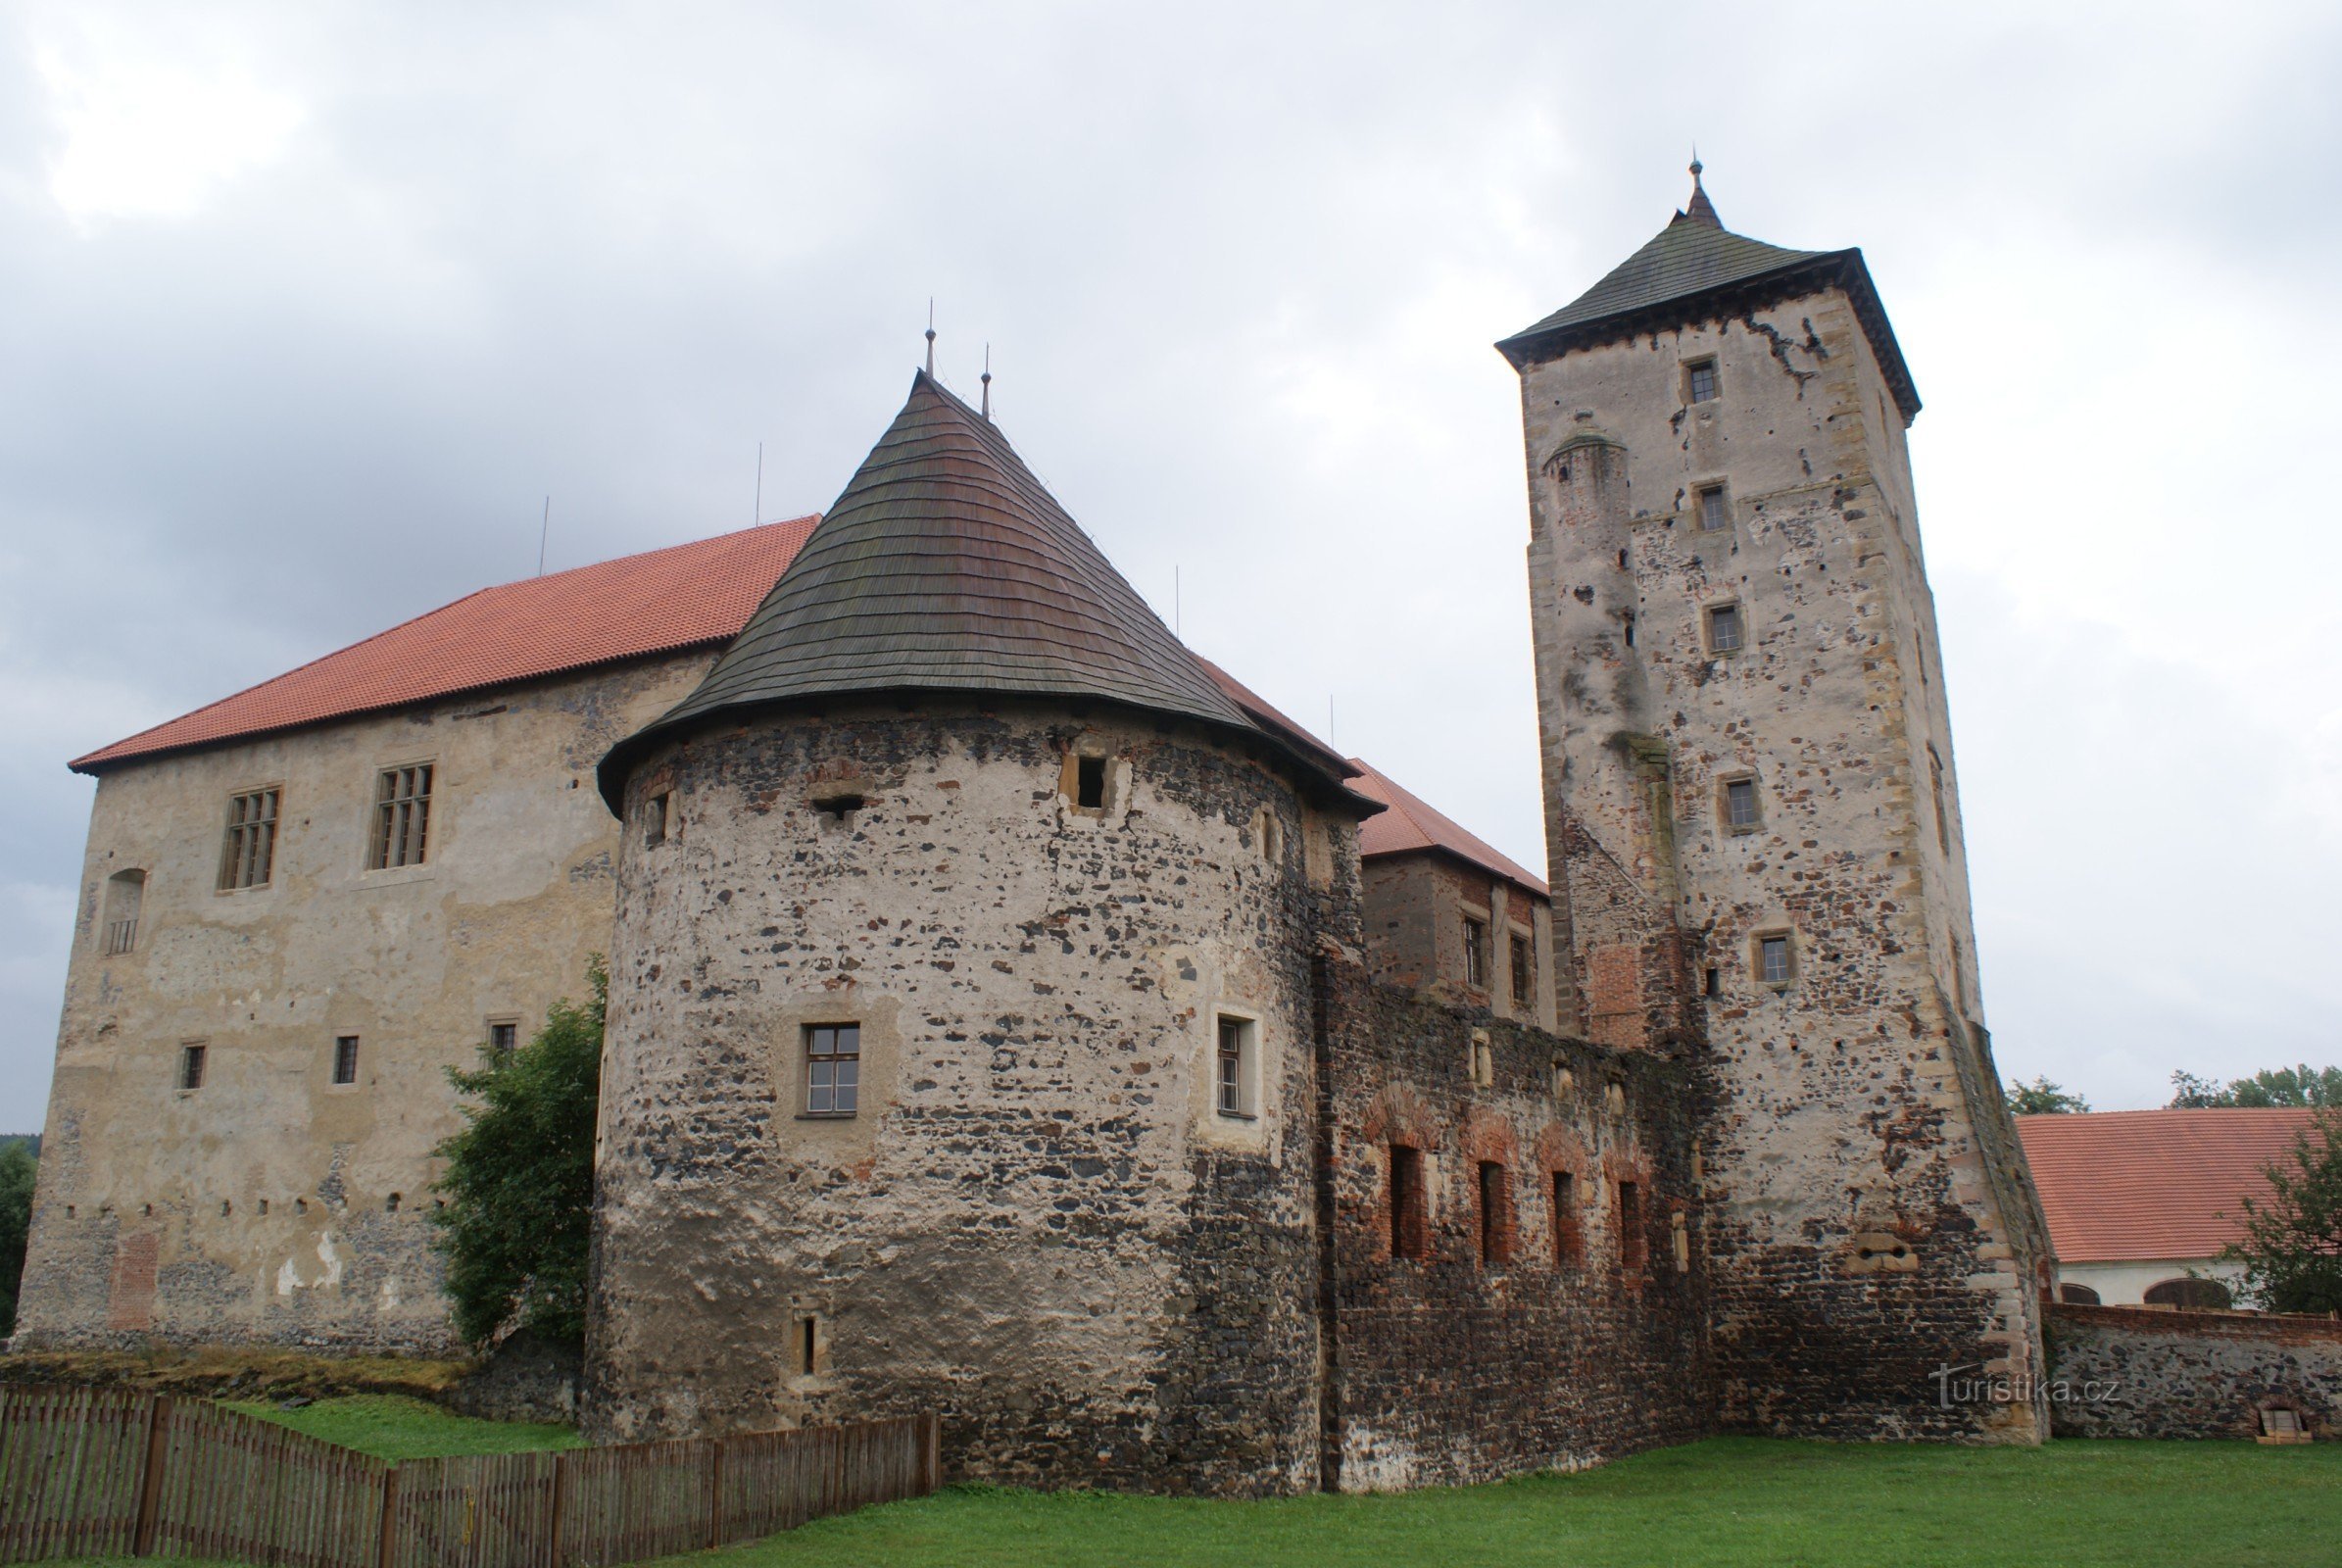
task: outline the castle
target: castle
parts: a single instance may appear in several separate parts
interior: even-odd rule
[[[1695,172],[1689,207],[1578,301],[1500,344],[1521,382],[1550,888],[1359,761],[1340,757],[1172,636],[1026,467],[994,423],[926,374],[827,514],[479,595],[76,762],[99,779],[24,1289],[22,1344],[244,1338],[351,1348],[446,1344],[426,1228],[431,1145],[455,1124],[442,1067],[511,1042],[604,951],[610,959],[585,1416],[596,1434],[632,1437],[939,1408],[954,1473],[1008,1481],[1240,1494],[1410,1486],[1574,1465],[1719,1430],[2029,1442],[2047,1435],[2038,1301],[2055,1268],[1982,1029],[1946,702],[1903,438],[1919,400],[1859,251],[1786,251],[1724,229]],[[1935,1370],[1981,1363],[2017,1393],[1987,1404],[1947,1404]]]

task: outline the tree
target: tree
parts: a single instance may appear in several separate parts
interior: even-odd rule
[[[475,1348],[520,1328],[557,1344],[582,1344],[593,1191],[593,1159],[608,985],[607,970],[598,955],[588,962],[589,1003],[581,1006],[564,1000],[554,1004],[541,1031],[503,1061],[488,1056],[477,1071],[449,1070],[450,1080],[471,1102],[462,1106],[467,1125],[437,1148],[447,1166],[435,1189],[445,1200],[432,1214],[458,1334]]]
[[[2007,1096],[2012,1111],[2019,1114],[2087,1113],[2091,1107],[2080,1095],[2069,1093],[2043,1075],[2030,1082],[2019,1081],[2010,1088]]]
[[[2342,1311],[2342,1108],[2320,1107],[2287,1155],[2264,1169],[2271,1190],[2266,1198],[2247,1196],[2241,1201],[2244,1236],[2223,1250],[2222,1258],[2241,1265],[2246,1293],[2264,1308],[2274,1312],[2322,1313]]]
[[[2342,1065],[2318,1069],[2303,1065],[2262,1070],[2247,1078],[2232,1079],[2225,1087],[2181,1071],[2171,1074],[2174,1094],[2169,1108],[2261,1108],[2290,1106],[2342,1107]]]
[[[12,1142],[0,1152],[0,1338],[13,1333],[25,1253],[37,1165],[30,1148],[24,1142]]]

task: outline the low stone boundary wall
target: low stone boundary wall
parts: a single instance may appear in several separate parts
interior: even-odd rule
[[[2262,1410],[2286,1407],[2299,1413],[2301,1428],[2323,1440],[2342,1439],[2342,1322],[2329,1318],[2062,1303],[2047,1306],[2055,1436],[2079,1438],[2251,1439],[2262,1435]]]

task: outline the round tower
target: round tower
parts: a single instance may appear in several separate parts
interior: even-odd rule
[[[624,828],[604,1076],[587,1421],[598,1434],[629,1438],[940,1409],[951,1473],[1025,1482],[1229,1491],[1298,1490],[1315,1484],[1319,1439],[1310,965],[1321,938],[1355,939],[1355,819],[1339,761],[1184,650],[1027,470],[989,421],[921,374],[896,422],[698,693],[605,760],[601,784]]]

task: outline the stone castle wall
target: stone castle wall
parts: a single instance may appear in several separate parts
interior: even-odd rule
[[[601,753],[687,692],[709,661],[703,655],[654,661],[125,765],[102,776],[92,812],[20,1316],[20,1345],[128,1346],[146,1341],[289,1344],[351,1349],[446,1349],[452,1345],[428,1218],[433,1147],[460,1124],[446,1067],[475,1064],[491,1017],[531,1032],[556,997],[581,994],[587,956],[609,946],[617,833],[591,782]],[[436,766],[427,856],[419,867],[366,870],[372,791],[380,768],[427,760]],[[223,826],[231,794],[267,786],[281,791],[272,874],[267,887],[219,892]],[[124,868],[146,872],[137,938],[127,954],[103,953],[104,886]],[[331,1082],[335,1038],[360,1037],[359,1082]],[[202,1088],[179,1089],[180,1051],[196,1040],[208,1050]]]
[[[1557,1026],[1554,977],[1556,953],[1550,904],[1511,883],[1444,853],[1427,852],[1381,855],[1363,866],[1363,918],[1368,959],[1379,979],[1458,1006],[1486,1008],[1509,1020],[1552,1030]],[[1488,971],[1481,985],[1468,985],[1463,923],[1467,911],[1488,923]],[[1525,1003],[1514,1000],[1511,937],[1526,936],[1531,962]]]
[[[1483,1481],[1540,1468],[1575,1468],[1660,1444],[1689,1441],[1714,1430],[1716,1395],[1704,1345],[1709,1267],[1698,1243],[1695,1083],[1684,1066],[1644,1052],[1618,1052],[1417,999],[1387,987],[1343,984],[1338,971],[1330,991],[1339,1385],[1340,1485],[1352,1491]],[[1424,1174],[1424,1231],[1417,1256],[1394,1251],[1392,1146],[1416,1148]],[[1481,1166],[1498,1166],[1501,1198],[1488,1209]],[[1619,1184],[1634,1184],[1634,1226],[1623,1218]],[[1485,1225],[1495,1234],[1497,1256],[1484,1252]]]
[[[2303,1430],[2328,1442],[2342,1436],[2342,1322],[2324,1318],[2051,1303],[2046,1309],[2056,1434],[2064,1438],[2253,1439],[2262,1435],[2262,1410],[2282,1407],[2297,1412]]]
[[[628,789],[630,817],[650,793],[670,792],[669,838],[651,848],[629,820],[614,951],[587,1415],[591,1431],[614,1438],[939,1408],[951,1472],[1004,1481],[1239,1493],[1308,1490],[1318,1466],[1309,959],[1316,930],[1356,937],[1355,824],[1307,810],[1279,773],[1221,738],[1103,710],[1082,717],[998,709],[864,709],[718,729],[646,760]],[[862,1029],[860,1111],[853,1120],[805,1120],[804,1028],[845,1019]],[[1257,1030],[1256,1075],[1244,1118],[1217,1115],[1209,1095],[1219,1013],[1242,1013]],[[1080,811],[1067,791],[1077,752],[1111,758],[1103,809]],[[1261,857],[1261,813],[1280,819],[1281,860]]]
[[[2031,1440],[2045,1429],[2044,1406],[1946,1414],[1932,1409],[1929,1370],[1947,1361],[1982,1360],[2009,1374],[2037,1371],[2041,1229],[1982,1032],[1941,676],[1900,426],[1849,300],[1836,290],[1574,351],[1522,372],[1533,527],[1530,561],[1554,882],[1563,887],[1589,1033],[1621,1046],[1664,1034],[1671,998],[1698,1008],[1716,1114],[1705,1133],[1718,1313],[1714,1346],[1729,1419],[1761,1430],[1853,1436],[1975,1432]],[[1759,819],[1742,829],[1726,820],[1726,785],[1736,777],[1755,783]],[[1761,939],[1788,936],[1793,972],[1778,986],[1759,974]],[[1713,359],[1722,396],[1689,404],[1685,366]],[[1741,646],[1715,648],[1711,610],[1736,608]],[[1725,526],[1702,526],[1700,490],[1725,485]]]

